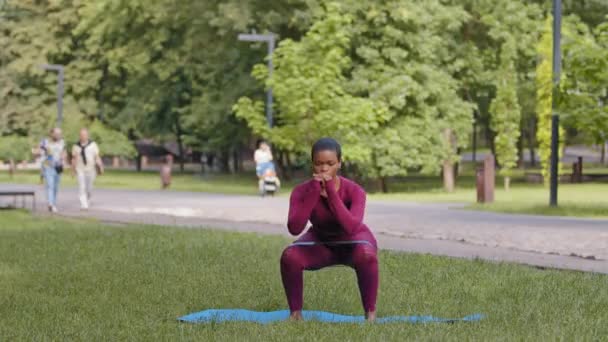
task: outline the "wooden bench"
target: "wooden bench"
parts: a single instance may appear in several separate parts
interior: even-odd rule
[[[22,207],[25,208],[26,201],[26,197],[31,196],[32,198],[31,202],[32,204],[32,211],[36,211],[36,200],[35,191],[31,190],[0,190],[0,197],[6,196],[7,197],[13,197],[14,201],[14,206],[17,207],[17,198],[21,196]]]

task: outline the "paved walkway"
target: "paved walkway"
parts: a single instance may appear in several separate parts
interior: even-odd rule
[[[464,210],[459,205],[447,204],[423,204],[399,202],[369,201],[365,220],[375,233],[382,248],[412,252],[523,263],[544,267],[554,267],[608,273],[608,220],[601,220],[502,214]],[[284,225],[288,206],[288,197],[262,198],[247,196],[233,196],[198,193],[124,190],[96,190],[92,210],[80,212],[75,189],[61,189],[59,204],[62,215],[94,217],[105,221],[146,223],[195,227],[202,227],[287,235]],[[0,185],[0,189],[32,188],[32,186]],[[43,191],[41,187],[36,187],[41,208],[43,208]]]

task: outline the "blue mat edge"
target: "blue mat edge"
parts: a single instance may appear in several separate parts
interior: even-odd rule
[[[263,324],[285,321],[289,318],[289,310],[282,310],[265,312],[242,309],[208,309],[202,311],[196,312],[177,318],[178,321],[189,323],[220,323],[230,321],[251,322]],[[394,323],[398,322],[417,323],[441,323],[470,322],[479,321],[485,318],[484,314],[476,313],[459,318],[442,318],[429,315],[411,316],[390,316],[377,318],[376,323]],[[344,315],[322,311],[318,311],[302,310],[304,321],[317,321],[329,323],[362,323],[366,321],[363,316],[358,316]]]

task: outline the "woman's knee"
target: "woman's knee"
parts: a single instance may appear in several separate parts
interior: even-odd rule
[[[297,248],[290,246],[285,249],[282,254],[280,259],[281,267],[298,268],[303,268],[302,257]]]
[[[359,245],[354,248],[352,260],[355,267],[361,266],[377,265],[378,261],[377,252],[376,248],[366,245]]]

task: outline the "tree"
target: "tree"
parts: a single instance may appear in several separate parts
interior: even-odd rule
[[[520,135],[520,127],[521,113],[517,93],[517,75],[514,64],[515,50],[515,43],[511,40],[507,40],[503,45],[501,52],[501,63],[497,73],[496,84],[496,97],[492,102],[490,109],[492,116],[492,129],[497,133],[495,138],[496,152],[496,157],[501,166],[500,172],[504,177],[504,182],[505,190],[509,190],[511,171],[516,165],[518,157],[517,142]]]
[[[14,135],[9,136],[0,136],[0,160],[8,161],[8,171],[12,179],[13,174],[16,168],[15,166],[16,162],[28,160],[31,153],[31,148],[32,144],[28,138]]]
[[[345,88],[346,84],[345,71],[349,69],[351,61],[346,53],[351,41],[351,16],[342,13],[338,4],[330,3],[327,7],[327,11],[321,15],[302,39],[298,42],[289,39],[283,40],[275,51],[273,58],[275,70],[271,78],[265,65],[256,65],[253,74],[268,87],[272,87],[276,101],[275,127],[269,128],[265,119],[263,102],[244,97],[240,99],[234,107],[237,117],[244,119],[255,134],[267,138],[278,148],[307,155],[310,145],[317,139],[324,136],[332,136],[340,140],[344,145],[344,154],[347,162],[362,163],[370,162],[372,146],[368,143],[381,122],[387,120],[389,114],[381,104],[370,99],[358,97],[348,94]]]
[[[75,0],[59,2],[55,1],[42,1],[25,0],[17,2],[11,2],[1,10],[8,15],[0,23],[0,79],[0,134],[17,134],[35,137],[44,136],[55,123],[56,117],[56,73],[43,71],[40,65],[49,63],[65,65],[64,130],[71,141],[76,141],[77,131],[82,127],[92,126],[103,129],[105,135],[112,138],[111,143],[117,153],[131,155],[132,145],[127,143],[124,135],[99,122],[105,102],[112,103],[113,92],[120,93],[122,88],[116,85],[116,79],[108,76],[106,67],[98,49],[86,49],[83,45],[83,41],[87,34],[77,32],[76,27],[82,18],[81,10],[86,2]],[[110,105],[104,107],[109,110]]]
[[[608,3],[604,0],[562,0],[562,11],[565,16],[571,16],[573,15],[581,18],[582,22],[590,28],[593,29],[603,22],[604,22],[608,13]],[[553,0],[533,0],[530,2],[539,3],[548,13],[552,7]]]
[[[549,184],[551,150],[552,119],[551,119],[553,110],[552,103],[553,94],[552,53],[552,18],[548,17],[545,23],[545,29],[538,44],[537,50],[539,58],[536,72],[537,96],[537,114],[538,118],[537,139],[539,146],[539,153],[541,165],[541,173],[543,177],[545,185]],[[564,130],[560,125],[559,132],[559,137],[558,160],[560,160],[563,153],[564,139]],[[561,173],[561,161],[558,165],[559,172]]]
[[[219,150],[223,156],[247,143],[249,134],[243,122],[234,118],[231,107],[241,95],[255,94],[257,85],[249,74],[253,61],[263,60],[263,52],[237,40],[237,34],[252,28],[272,30],[284,37],[298,36],[301,23],[294,15],[303,8],[303,1],[291,0],[269,2],[260,0],[231,1],[183,1],[176,7],[174,1],[162,0],[120,2],[105,0],[87,4],[83,11],[85,18],[78,26],[78,32],[87,33],[86,45],[92,50],[102,52],[110,75],[122,76],[127,79],[123,96],[129,99],[106,119],[114,125],[120,123],[138,134],[163,140],[171,137],[177,140],[183,152],[185,143],[204,151]]]
[[[588,143],[602,146],[601,162],[605,164],[605,144],[608,139],[608,108],[606,104],[608,100],[608,37],[608,23],[604,23],[598,27],[595,35],[587,30],[584,25],[578,24],[577,35],[568,37],[565,42],[564,74],[562,90],[563,94],[562,110],[565,124],[585,133],[585,139]]]
[[[466,146],[471,129],[473,105],[464,98],[462,83],[458,76],[467,66],[466,56],[454,53],[457,40],[468,15],[460,6],[448,6],[439,1],[390,1],[383,4],[353,1],[347,7],[354,17],[353,30],[353,67],[349,89],[352,94],[383,102],[388,106],[390,120],[384,123],[375,135],[372,162],[361,166],[366,175],[372,177],[379,177],[385,191],[387,177],[405,175],[410,170],[420,170],[427,173],[437,172],[442,166],[446,191],[451,191],[454,186],[453,164],[458,160],[457,148]]]

